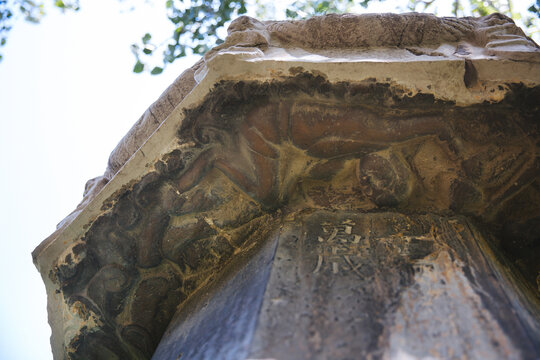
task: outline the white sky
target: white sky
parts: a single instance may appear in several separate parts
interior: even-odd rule
[[[50,330],[47,321],[45,287],[31,260],[31,251],[54,230],[57,223],[73,210],[81,199],[86,180],[104,173],[110,151],[144,111],[184,69],[197,60],[193,57],[175,63],[158,76],[132,74],[134,59],[129,46],[147,32],[165,37],[172,31],[163,9],[165,1],[157,1],[155,7],[141,0],[119,2],[115,0],[81,0],[81,12],[62,14],[52,9],[39,26],[20,22],[14,25],[6,46],[0,49],[5,59],[0,65],[0,143],[0,229],[0,360],[52,359],[49,343]],[[369,12],[396,12],[393,0],[380,3],[374,2]],[[526,9],[533,1],[514,1],[514,6]],[[135,11],[126,12],[127,3],[137,4]]]

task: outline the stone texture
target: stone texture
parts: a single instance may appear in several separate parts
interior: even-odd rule
[[[382,47],[403,49],[414,56],[445,57],[455,56],[467,59],[473,59],[485,55],[516,60],[531,59],[531,52],[538,52],[538,45],[526,37],[521,29],[515,25],[511,19],[501,14],[494,14],[479,18],[439,18],[429,14],[408,13],[402,14],[329,15],[298,21],[260,21],[246,16],[240,17],[231,24],[228,30],[229,35],[224,43],[209,51],[202,60],[180,75],[149,108],[133,126],[112,152],[104,175],[88,181],[84,195],[84,199],[74,212],[59,224],[59,228],[69,223],[93,198],[162,123],[172,111],[196,85],[202,74],[209,72],[205,62],[209,62],[217,55],[236,53],[244,57],[263,56],[261,49],[266,51],[274,49],[309,50],[359,50],[377,49]],[[478,77],[474,65],[470,61],[465,63],[465,82],[468,88],[476,86]],[[456,47],[446,48],[442,45],[457,43]]]
[[[211,358],[227,344],[223,357],[330,358],[428,356],[467,358],[537,358],[540,354],[538,230],[540,225],[539,148],[540,50],[501,14],[482,18],[450,19],[418,14],[390,15],[330,16],[295,22],[261,22],[243,17],[232,23],[228,39],[187,72],[153,105],[113,152],[106,175],[88,184],[84,203],[33,254],[47,286],[54,358],[91,359],[142,359],[171,357]]]
[[[240,271],[228,283],[198,298],[199,310],[187,305],[176,315],[152,359],[188,358],[253,359],[290,359],[427,358],[508,359],[535,358],[538,344],[525,325],[505,310],[512,307],[502,286],[505,280],[491,270],[493,256],[485,252],[486,244],[481,235],[463,217],[445,217],[429,215],[404,215],[393,212],[373,213],[354,213],[342,211],[304,211],[290,216],[277,235],[268,239],[267,248],[279,242],[272,264],[255,259],[250,266],[256,266],[259,271],[246,276]],[[246,278],[266,279],[269,267],[271,271],[264,296],[256,299],[257,305],[244,306],[236,292],[260,293],[260,282],[245,282]],[[257,319],[256,326],[244,326],[242,335],[232,336],[230,330],[244,318]],[[242,309],[229,311],[230,302]],[[202,304],[210,304],[212,311],[204,309]],[[268,250],[262,250],[260,256],[264,257]],[[203,327],[204,331],[194,330]]]

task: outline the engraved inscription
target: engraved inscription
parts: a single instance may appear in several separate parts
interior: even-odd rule
[[[362,235],[357,231],[353,231],[356,224],[351,218],[336,223],[324,222],[320,223],[320,233],[317,237],[316,244],[317,259],[314,268],[313,275],[327,270],[333,274],[344,274],[351,272],[363,278],[362,267],[367,265],[366,261],[374,258],[375,253],[381,253],[381,251],[411,260],[425,257],[432,252],[434,239],[431,235],[413,236],[399,234],[382,237],[371,236],[371,230],[367,230],[367,234]]]
[[[329,266],[333,274],[337,274],[341,271],[347,272],[352,271],[361,276],[357,268],[361,266],[355,258],[361,256],[362,248],[369,247],[369,240],[364,238],[361,244],[362,236],[357,234],[353,234],[352,229],[355,224],[352,220],[348,219],[338,224],[332,224],[327,222],[321,223],[321,226],[323,235],[317,237],[318,244],[318,254],[317,263],[313,273],[319,273],[324,266]]]

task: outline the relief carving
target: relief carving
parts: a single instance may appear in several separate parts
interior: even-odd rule
[[[98,358],[112,352],[119,358],[149,359],[178,307],[195,292],[213,278],[232,258],[241,256],[280,224],[282,215],[306,208],[366,211],[378,209],[395,209],[403,212],[430,211],[434,213],[471,215],[495,229],[504,248],[506,229],[520,223],[519,233],[533,231],[539,212],[507,214],[515,201],[535,209],[539,201],[538,183],[537,114],[517,113],[510,100],[499,104],[461,108],[422,97],[402,98],[396,104],[398,89],[371,83],[351,84],[332,84],[317,76],[302,74],[286,81],[223,83],[211,93],[200,107],[190,112],[178,132],[179,147],[155,163],[154,170],[110,200],[107,210],[66,253],[50,274],[78,322],[66,320],[66,352],[72,358]],[[404,264],[429,255],[434,249],[434,240],[429,233],[419,236],[406,235],[374,236],[357,232],[356,220],[346,219],[338,223],[319,223],[319,234],[311,236],[318,255],[313,259],[311,273],[354,274],[362,279],[370,278],[379,266],[377,252],[392,253],[393,259]],[[523,270],[529,282],[536,282],[535,270]],[[536,96],[539,91],[515,88],[525,96]],[[522,255],[519,261],[531,263],[531,255]],[[518,196],[523,192],[530,194],[526,200]],[[499,224],[504,213],[509,219]]]
[[[152,134],[182,100],[186,97],[208,72],[207,63],[220,54],[236,54],[248,58],[264,58],[269,48],[297,49],[348,50],[353,49],[363,51],[367,49],[382,47],[404,49],[416,56],[426,56],[452,59],[456,57],[467,59],[484,55],[496,59],[509,58],[515,60],[525,60],[538,63],[539,48],[511,19],[501,14],[493,14],[478,18],[439,18],[429,14],[410,13],[406,14],[372,14],[356,15],[352,14],[338,15],[332,14],[299,21],[259,21],[244,15],[232,22],[228,29],[228,36],[223,44],[209,51],[202,60],[179,76],[175,81],[135,124],[112,152],[104,175],[90,180],[81,203],[71,215],[59,224],[59,228],[69,223],[91,200]],[[475,87],[477,75],[473,65],[468,59],[465,63],[467,87]],[[485,91],[501,92],[501,98],[508,92],[507,88],[484,84]],[[451,50],[447,51],[445,45],[450,45]]]
[[[353,49],[375,47],[432,48],[442,44],[462,42],[461,47],[456,48],[456,52],[462,55],[468,55],[465,49],[467,43],[476,46],[490,49],[492,55],[498,48],[516,51],[512,46],[522,46],[521,51],[535,51],[539,48],[534,42],[527,38],[521,29],[515,25],[512,19],[497,13],[477,18],[467,17],[463,18],[445,17],[440,18],[430,14],[409,13],[405,14],[348,14],[342,15],[330,14],[305,20],[283,21],[261,21],[245,16],[239,18],[232,22],[228,30],[229,35],[224,44],[213,49],[206,57],[207,60],[216,53],[225,49],[237,47],[259,47],[263,49],[272,46],[286,48],[321,49]]]
[[[514,357],[533,358],[540,350],[535,334],[540,335],[540,323],[519,305],[522,298],[537,306],[540,300],[540,264],[538,260],[540,224],[540,167],[539,148],[540,88],[534,71],[522,72],[510,81],[500,81],[496,69],[523,66],[536,70],[540,49],[508,18],[498,13],[479,18],[445,18],[416,13],[406,14],[330,15],[297,21],[260,21],[244,16],[232,22],[227,39],[181,76],[139,120],[112,153],[104,176],[88,181],[82,203],[59,226],[58,234],[69,228],[63,247],[47,239],[34,253],[36,262],[55,253],[43,271],[55,317],[52,321],[54,356],[72,359],[151,359],[168,326],[175,325],[175,315],[189,308],[238,263],[251,258],[261,247],[271,252],[274,240],[279,242],[276,255],[292,258],[288,263],[267,254],[257,264],[264,267],[272,260],[278,272],[303,275],[289,284],[299,295],[324,299],[315,310],[328,317],[313,317],[304,305],[285,307],[277,287],[269,289],[263,308],[279,308],[284,317],[301,318],[307,337],[297,340],[305,346],[297,358],[323,358],[327,348],[346,359],[346,350],[377,358],[426,353],[431,350],[414,340],[422,334],[418,323],[442,329],[440,334],[430,333],[429,341],[481,339],[486,346],[477,348],[459,342],[460,357]],[[273,341],[259,331],[273,332],[271,320],[254,332],[253,352],[283,348],[294,334],[273,345],[286,334],[277,328]],[[429,316],[429,302],[437,303],[456,322],[473,317],[480,324],[459,330],[468,336],[457,337],[454,329]],[[516,275],[512,297],[494,280],[497,272],[489,267],[500,257]],[[369,69],[379,74],[346,81],[340,67],[356,64],[359,72],[383,52],[387,58]],[[162,148],[138,163],[142,168],[130,173],[125,170],[153,139],[163,140]],[[409,83],[386,75],[395,62],[400,66],[411,63]],[[213,74],[224,64],[246,67],[246,75]],[[272,273],[267,269],[256,279],[261,297]],[[451,312],[447,301],[460,296],[467,300],[467,306]],[[242,287],[238,292],[252,309],[259,309],[254,296]],[[339,323],[340,316],[355,314],[359,323],[348,328]],[[89,216],[75,233],[68,225],[81,213]],[[305,70],[313,61],[327,64],[320,69],[336,72],[333,78],[319,70]],[[130,179],[105,192],[117,173]],[[437,357],[451,357],[456,346],[442,347]],[[343,288],[350,292],[345,299],[332,292]],[[224,302],[243,317],[241,305]],[[249,279],[253,264],[248,263],[244,276]],[[221,321],[232,329],[235,317]],[[357,336],[348,348],[343,338]],[[324,304],[342,304],[330,312]],[[415,83],[419,68],[425,77]],[[200,339],[209,332],[201,326]],[[521,318],[509,316],[508,307]]]

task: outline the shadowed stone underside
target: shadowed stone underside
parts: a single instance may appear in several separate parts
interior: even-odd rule
[[[299,352],[286,358],[352,358],[352,354],[375,357],[394,356],[396,350],[419,356],[428,356],[427,343],[415,342],[412,334],[424,335],[438,350],[438,356],[446,357],[462,345],[457,339],[483,343],[456,356],[479,357],[483,354],[532,359],[539,355],[538,300],[540,197],[538,130],[540,89],[510,84],[506,98],[498,103],[461,106],[423,94],[410,94],[404,87],[372,81],[331,83],[320,75],[304,73],[274,81],[226,81],[219,83],[198,107],[188,111],[177,131],[177,145],[155,162],[143,177],[118,190],[103,204],[102,213],[55,263],[48,276],[57,285],[64,302],[65,355],[72,359],[150,359],[175,313],[187,324],[198,324],[209,337],[207,358],[225,342],[232,347],[226,358],[282,356]],[[229,306],[220,314],[239,314],[239,318],[218,331],[230,331],[226,342],[204,331],[204,311],[219,311],[220,303]],[[212,286],[242,301],[241,306],[227,297],[198,314],[181,309],[200,309],[202,299],[211,299]],[[173,322],[167,336],[174,338],[179,325],[187,349],[202,350],[192,342],[199,329]],[[280,309],[280,280],[294,290],[296,298]],[[274,334],[300,329],[277,354]],[[305,318],[286,322],[288,312],[291,317],[305,304],[314,308]],[[155,354],[157,359],[171,358],[180,341]],[[299,282],[275,277],[289,272],[284,266],[299,274]],[[240,269],[255,262],[261,265],[259,274]],[[435,342],[453,336],[456,342],[447,346]],[[232,331],[242,323],[250,330],[240,337],[241,330]],[[507,288],[510,275],[518,291]],[[244,273],[254,279],[234,277]],[[514,270],[498,266],[501,261]],[[349,312],[350,301],[358,303]],[[358,321],[357,327],[343,321]],[[480,319],[475,327],[465,325]],[[435,271],[437,279],[430,278],[430,271]],[[238,284],[235,292],[227,284]],[[291,259],[286,264],[279,254]],[[353,346],[349,338],[360,343]]]

